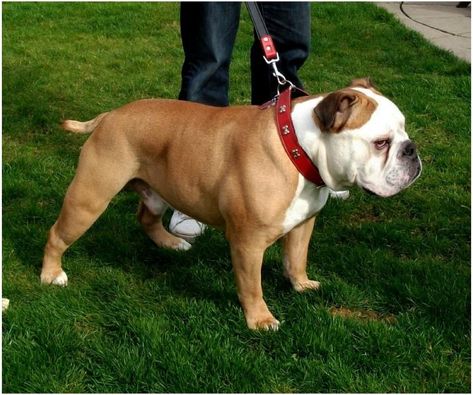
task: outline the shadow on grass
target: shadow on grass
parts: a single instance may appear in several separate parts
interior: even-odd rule
[[[398,314],[416,308],[428,313],[428,318],[438,324],[454,326],[468,321],[462,312],[465,304],[463,290],[468,289],[454,265],[445,265],[432,255],[438,249],[438,256],[444,254],[437,237],[432,238],[428,233],[417,235],[425,215],[421,209],[407,224],[401,219],[409,217],[410,207],[425,207],[425,198],[415,193],[408,196],[409,206],[404,208],[402,195],[398,200],[385,202],[380,209],[370,197],[354,193],[348,206],[336,201],[329,203],[322,213],[311,244],[309,271],[320,274],[328,286],[319,293],[322,303],[338,306],[353,306],[374,305],[390,313]],[[179,252],[158,248],[143,232],[135,217],[138,197],[130,192],[122,192],[111,203],[109,207],[93,226],[65,254],[65,268],[74,283],[74,278],[81,278],[81,271],[100,273],[104,266],[118,269],[133,282],[142,283],[154,279],[175,294],[210,301],[221,306],[227,305],[229,300],[237,302],[228,244],[220,231],[209,231],[199,238],[189,252]],[[13,246],[16,256],[23,266],[39,276],[47,232],[56,219],[66,190],[64,179],[68,177],[67,172],[56,167],[61,161],[61,151],[58,144],[48,145],[40,141],[39,149],[48,152],[51,162],[38,169],[33,153],[11,161],[4,197],[4,236],[9,245]],[[265,257],[262,276],[265,295],[270,299],[279,294],[292,292],[290,284],[283,278],[280,247],[271,247]],[[28,180],[37,184],[32,189],[25,182],[15,183],[20,174],[29,174]],[[460,285],[444,294],[440,291],[450,279]],[[77,144],[69,144],[68,148],[77,158]],[[62,174],[59,180],[53,179],[56,171]],[[450,301],[453,295],[457,305],[454,309]],[[86,263],[86,268],[78,267],[78,261]],[[430,284],[427,295],[423,283]]]

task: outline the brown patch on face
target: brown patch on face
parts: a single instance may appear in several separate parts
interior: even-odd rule
[[[351,318],[356,320],[365,321],[379,321],[387,323],[392,324],[396,323],[396,319],[395,315],[391,314],[382,314],[375,312],[371,310],[362,310],[350,309],[343,307],[332,307],[330,310],[330,314],[333,316],[345,318]]]
[[[366,95],[353,89],[348,88],[331,93],[322,100],[314,109],[314,120],[322,132],[328,132],[337,133],[347,129],[355,129],[359,128],[367,122],[377,107],[377,102]]]

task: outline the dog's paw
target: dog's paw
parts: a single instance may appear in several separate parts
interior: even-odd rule
[[[309,290],[318,290],[320,287],[320,282],[314,280],[310,280],[309,279],[302,281],[293,283],[293,288],[298,292],[303,292]]]
[[[51,284],[63,287],[66,287],[68,283],[68,278],[65,272],[62,270],[59,274],[49,273],[42,273],[41,276],[41,283],[47,285]]]
[[[181,238],[173,236],[174,235],[169,235],[170,237],[168,238],[163,240],[159,240],[155,241],[158,246],[161,247],[177,251],[185,251],[189,250],[192,246],[192,244]]]
[[[277,331],[279,328],[280,323],[278,320],[271,316],[263,319],[257,320],[251,320],[247,322],[249,329],[254,330],[261,330],[270,331],[268,330]]]
[[[192,248],[192,244],[187,241],[183,239],[182,239],[175,249],[181,251],[186,251]]]

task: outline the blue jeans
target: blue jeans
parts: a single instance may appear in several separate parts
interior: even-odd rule
[[[182,2],[181,7],[181,34],[185,57],[182,69],[182,81],[179,99],[219,106],[228,106],[229,70],[231,56],[239,23],[241,4],[230,2]],[[309,55],[310,39],[310,4],[305,2],[259,2],[259,6],[269,32],[272,37],[280,57],[277,65],[280,72],[298,87],[302,88],[302,83],[298,77],[297,72]],[[259,41],[256,36],[251,51],[251,83],[253,104],[262,104],[276,95],[277,83],[272,74],[272,68],[265,63]]]

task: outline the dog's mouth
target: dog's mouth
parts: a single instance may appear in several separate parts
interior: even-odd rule
[[[394,169],[386,175],[385,184],[382,188],[372,183],[368,182],[359,183],[359,186],[367,193],[371,195],[384,198],[393,196],[412,185],[419,177],[422,171],[422,165],[419,157],[416,162],[410,166],[407,170],[403,169]]]

